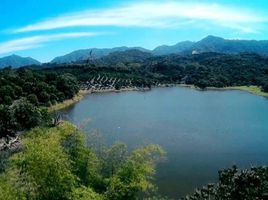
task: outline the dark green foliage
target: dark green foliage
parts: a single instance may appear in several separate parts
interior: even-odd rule
[[[262,88],[264,92],[268,92],[268,83],[265,83]]]
[[[41,124],[42,116],[40,111],[37,107],[30,103],[25,99],[19,99],[21,100],[16,100],[9,108],[12,115],[12,118],[16,121],[17,127],[18,130],[22,130],[29,129],[38,125]]]
[[[42,108],[42,106],[49,106],[73,97],[78,92],[79,88],[77,81],[72,75],[68,74],[46,73],[41,70],[36,71],[31,69],[21,68],[13,71],[11,68],[0,70],[0,137],[14,134],[18,131],[26,130],[36,126],[50,124],[51,122],[51,118],[46,109]]]
[[[43,125],[49,125],[51,122],[51,117],[46,108],[43,108],[37,107],[29,102],[26,98],[22,98],[21,99],[14,101],[12,105],[8,106],[9,105],[0,105],[0,137],[2,137],[8,135],[13,135],[18,131],[20,131],[27,130],[36,126]]]
[[[69,99],[73,97],[74,95],[78,93],[79,89],[79,87],[76,81],[75,77],[74,77],[70,74],[63,74],[65,75],[60,75],[56,80],[56,86],[57,90],[63,93],[65,97],[65,98]]]
[[[97,76],[104,76],[110,78],[115,78],[123,80],[132,80],[132,86],[143,87],[149,87],[152,85],[182,83],[191,84],[201,88],[212,87],[242,86],[253,85],[264,87],[268,82],[268,58],[254,54],[241,54],[235,55],[212,53],[204,53],[202,54],[186,56],[174,55],[160,56],[150,57],[146,56],[142,59],[133,60],[124,62],[124,58],[121,62],[114,60],[110,62],[111,56],[108,58],[105,57],[100,60],[93,61],[89,63],[80,64],[44,65],[43,68],[50,67],[44,70],[48,73],[69,73],[74,75],[82,84]],[[118,90],[121,85],[115,85]]]
[[[234,165],[232,168],[220,171],[219,172],[219,183],[215,184],[210,184],[207,186],[197,190],[194,194],[183,199],[188,199],[195,200],[205,200],[209,199],[214,200],[247,200],[258,199],[263,200],[268,198],[268,167],[253,167],[249,170],[240,170]]]
[[[7,68],[0,71],[0,104],[4,104],[9,105],[15,100],[25,97],[33,104],[37,106],[49,106],[53,103],[61,102],[63,100],[72,98],[79,90],[79,86],[75,78],[71,74],[55,73],[51,72],[47,73],[41,70],[33,70],[25,68],[21,68],[16,70],[14,70]]]
[[[13,116],[12,117],[12,112],[9,106],[5,105],[0,105],[0,137],[6,136],[7,135],[11,135],[15,134],[17,128],[17,124]]]
[[[40,103],[39,102],[37,96],[35,94],[31,94],[27,96],[27,100],[32,104],[36,106]]]

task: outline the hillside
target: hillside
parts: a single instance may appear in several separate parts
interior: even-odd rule
[[[8,56],[1,58],[0,59],[0,68],[2,68],[10,66],[14,68],[22,67],[23,66],[34,65],[38,65],[42,64],[38,61],[30,57],[23,57],[16,55],[10,55],[12,56]]]
[[[117,47],[113,48],[104,48],[102,49],[94,48],[79,50],[74,51],[68,54],[54,58],[51,62],[51,63],[55,63],[59,64],[64,63],[69,63],[78,62],[89,59],[97,59],[108,55],[111,53],[116,52],[120,52],[132,49],[135,49],[146,52],[148,52],[150,51],[140,47],[131,47],[133,48],[125,47]]]

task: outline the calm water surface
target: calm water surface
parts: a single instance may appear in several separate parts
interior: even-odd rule
[[[203,92],[185,88],[175,88],[160,88],[147,92],[131,92],[96,94],[91,94],[75,105],[63,111],[67,119],[78,124],[90,118],[90,122],[86,127],[88,131],[95,129],[99,129],[109,144],[118,141],[126,142],[131,148],[144,144],[153,143],[160,144],[167,152],[167,161],[159,165],[156,182],[162,195],[177,198],[192,192],[195,188],[217,180],[217,170],[237,164],[241,167],[249,167],[253,165],[268,165],[268,99],[240,91],[209,91]]]

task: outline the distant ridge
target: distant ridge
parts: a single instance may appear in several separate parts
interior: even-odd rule
[[[30,57],[23,57],[16,55],[12,55],[0,58],[0,68],[8,67],[10,66],[14,68],[22,67],[25,66],[34,65],[38,65],[42,64],[38,61]]]
[[[197,42],[191,42],[187,41],[185,42],[181,42],[175,45],[169,46],[162,46],[158,47],[153,50],[153,53],[157,55],[178,54],[183,54],[202,53],[210,52],[230,54],[247,53],[254,53],[262,55],[268,55],[268,40],[256,41],[258,40],[236,40],[226,39],[210,35]]]
[[[128,50],[135,49],[144,52],[149,52],[151,51],[140,47],[116,47],[114,48],[105,48],[101,49],[97,48],[93,48],[80,50],[77,50],[65,55],[54,58],[51,62],[52,63],[58,63],[56,64],[67,63],[78,62],[84,60],[91,59],[89,58],[96,59],[109,55],[110,53],[117,52],[122,52]]]
[[[230,54],[249,53],[253,53],[258,54],[264,56],[268,56],[268,40],[248,40],[226,39],[210,35],[197,42],[187,41],[183,41],[178,43],[174,45],[163,45],[159,46],[152,50],[150,50],[140,47],[129,47],[101,48],[95,48],[83,49],[74,51],[62,56],[55,57],[50,63],[60,64],[69,63],[76,63],[83,62],[90,59],[94,60],[99,59],[106,57],[105,60],[113,60],[124,59],[124,55],[128,57],[126,59],[134,60],[133,58],[141,59],[142,56],[148,57],[149,56],[159,56],[172,54],[185,55],[213,52],[215,53]],[[30,57],[24,58],[16,55],[13,55],[1,58],[0,59],[0,68],[7,67],[7,66],[18,67],[29,65],[39,65],[40,62]],[[130,52],[123,54],[119,52],[129,51],[130,50],[138,50],[135,52]],[[137,52],[138,51],[151,54],[145,54],[143,55]],[[113,56],[109,57],[110,53]]]
[[[101,49],[97,48],[93,48],[81,50],[74,51],[68,54],[54,58],[51,62],[59,64],[62,63],[66,63],[79,62],[90,58],[94,59],[98,59],[107,56],[112,53],[125,51],[133,49],[159,56],[163,55],[174,54],[178,54],[185,55],[210,52],[231,54],[246,53],[256,53],[262,55],[268,55],[268,40],[259,41],[255,40],[230,40],[210,35],[197,42],[187,41],[183,41],[178,43],[174,45],[163,45],[159,46],[152,50],[145,49],[141,47],[125,47],[107,48]]]
[[[155,48],[152,52],[154,55],[162,55],[175,54],[179,54],[188,50],[192,48],[195,43],[190,41],[183,41],[171,46],[165,45],[159,46]]]

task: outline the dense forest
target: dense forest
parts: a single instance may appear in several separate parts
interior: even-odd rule
[[[41,70],[34,70],[23,68],[15,70],[7,68],[0,71],[0,136],[12,135],[19,131],[27,130],[38,125],[50,123],[51,119],[47,111],[46,107],[53,105],[66,99],[72,98],[79,90],[79,85],[74,77],[70,74],[58,74],[54,72],[49,73],[45,73]]]
[[[120,52],[120,54],[113,57],[110,55],[101,59],[85,61],[84,63],[74,64],[62,64],[57,66],[50,64],[43,66],[46,71],[55,71],[73,74],[82,83],[92,79],[95,76],[99,75],[111,77],[117,77],[123,79],[131,79],[134,86],[138,86],[147,85],[156,86],[159,84],[177,84],[181,83],[194,85],[202,89],[209,87],[217,87],[240,86],[254,85],[262,87],[264,91],[268,91],[268,58],[255,54],[249,54],[247,53],[234,55],[213,53],[206,53],[188,56],[173,55],[161,56],[154,56],[148,57],[148,53],[142,53],[137,50],[133,50],[125,52]],[[119,56],[124,57],[121,61]],[[143,58],[141,54],[145,54]]]

